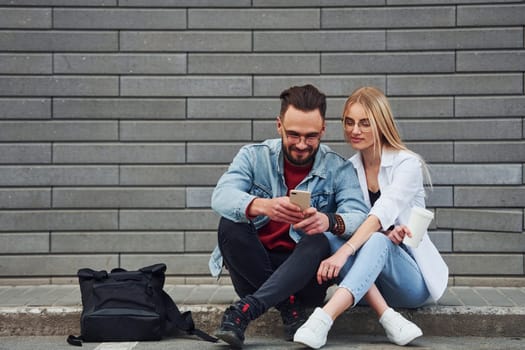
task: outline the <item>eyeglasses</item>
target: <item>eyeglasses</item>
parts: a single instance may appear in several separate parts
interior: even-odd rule
[[[320,141],[321,134],[319,132],[306,134],[307,135],[302,135],[294,131],[290,131],[286,130],[283,124],[281,122],[282,129],[283,129],[285,134],[288,141],[289,142],[294,144],[299,143],[302,141],[300,140],[304,138],[305,145],[306,144],[311,146],[314,145]]]
[[[362,132],[366,132],[370,131],[372,127],[369,119],[362,119],[357,122],[358,129]],[[354,129],[355,127],[356,122],[352,119],[349,117],[344,117],[343,120],[343,125],[345,130],[350,131]]]

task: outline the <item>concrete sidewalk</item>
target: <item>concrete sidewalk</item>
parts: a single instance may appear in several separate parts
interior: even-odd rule
[[[525,337],[525,287],[449,287],[438,304],[413,310],[399,310],[419,325],[427,336],[442,336]],[[79,334],[79,317],[82,310],[78,285],[42,285],[38,286],[0,286],[0,336],[58,335]],[[197,327],[211,333],[215,330],[226,307],[237,299],[232,287],[227,285],[167,285],[164,289],[170,294],[182,311],[190,310]],[[373,313],[368,307],[357,307],[347,312],[336,321],[331,333],[350,334],[385,334]],[[251,324],[247,331],[249,335],[281,337],[282,333],[281,321],[278,313],[273,309]]]

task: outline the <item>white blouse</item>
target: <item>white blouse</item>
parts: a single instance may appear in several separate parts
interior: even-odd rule
[[[412,206],[425,207],[425,191],[423,185],[423,176],[421,160],[412,152],[383,149],[378,179],[381,195],[370,210],[369,215],[375,215],[380,221],[384,231],[392,225],[407,224]],[[443,295],[448,283],[448,267],[439,252],[430,239],[426,232],[417,249],[407,246],[419,267],[431,296],[431,301],[435,302]],[[359,152],[349,159],[356,169],[365,201],[368,207],[371,207],[366,180],[365,170]]]

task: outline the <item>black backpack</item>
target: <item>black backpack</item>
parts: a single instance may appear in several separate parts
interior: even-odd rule
[[[191,335],[196,335],[207,341],[215,342],[218,340],[195,327],[190,311],[181,313],[172,299],[163,289],[165,278],[166,264],[156,264],[142,268],[137,271],[129,271],[119,268],[113,269],[109,274],[105,271],[95,271],[89,268],[79,269],[78,274],[83,308],[80,323],[81,333],[79,337],[70,335],[67,339],[68,344],[81,346],[83,342],[134,341],[146,341],[159,340],[163,337],[175,335],[179,329]]]

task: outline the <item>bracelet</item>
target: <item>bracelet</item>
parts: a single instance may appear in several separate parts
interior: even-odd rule
[[[349,242],[351,241],[346,241],[345,244],[349,246],[352,250],[352,253],[349,255],[354,255],[356,253],[356,249],[354,245],[351,243]]]
[[[342,235],[345,231],[345,224],[343,219],[340,215],[336,214],[334,214],[335,221],[335,225],[333,229],[329,232],[331,232],[335,235],[338,236]]]

